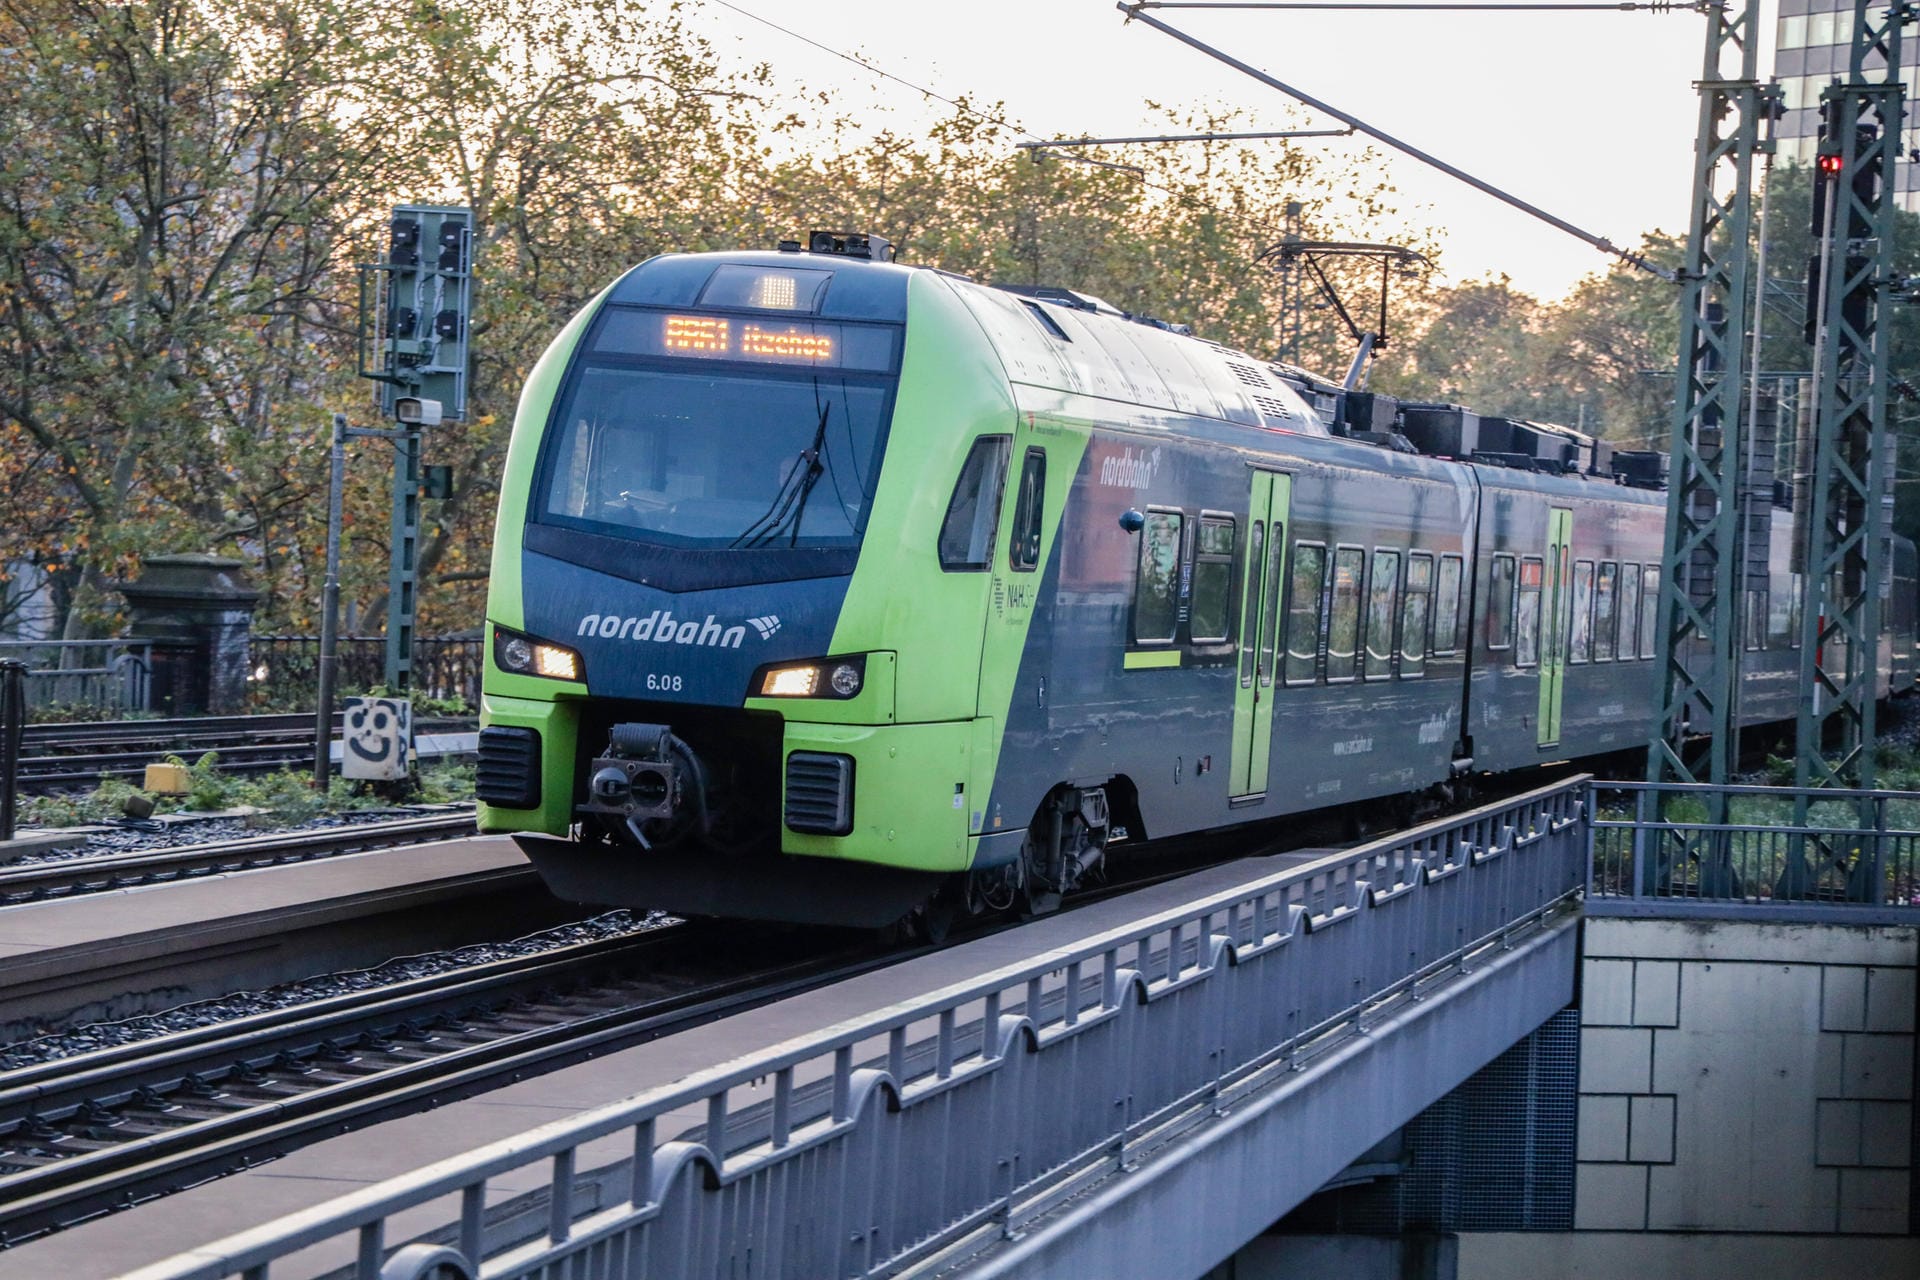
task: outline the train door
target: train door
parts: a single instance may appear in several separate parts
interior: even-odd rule
[[[1549,511],[1548,542],[1545,558],[1539,663],[1539,699],[1537,719],[1537,742],[1541,747],[1557,743],[1560,737],[1570,611],[1570,580],[1569,576],[1571,509],[1553,508]]]
[[[1286,558],[1285,531],[1290,509],[1290,477],[1274,471],[1254,470],[1246,536],[1241,608],[1239,616],[1230,790],[1232,799],[1252,798],[1267,791],[1275,686],[1275,650]]]

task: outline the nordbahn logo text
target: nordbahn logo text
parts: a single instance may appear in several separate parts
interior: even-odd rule
[[[1141,490],[1151,487],[1161,461],[1161,449],[1143,450],[1137,454],[1130,446],[1124,446],[1119,454],[1109,455],[1102,460],[1099,476],[1099,485],[1106,487],[1117,487]]]
[[[590,614],[583,617],[576,632],[578,636],[736,649],[741,646],[746,632],[745,625],[722,626],[711,614],[703,620],[677,620],[669,610],[656,610],[645,616],[631,616]],[[763,640],[771,637],[780,627],[780,619],[772,614],[748,619]]]

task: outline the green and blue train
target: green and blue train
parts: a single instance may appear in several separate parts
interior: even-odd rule
[[[877,239],[815,235],[808,249],[662,256],[632,268],[571,321],[529,376],[510,442],[493,553],[479,786],[482,830],[514,833],[551,889],[570,900],[749,918],[880,925],[914,914],[1046,909],[1142,842],[1327,809],[1435,794],[1463,778],[1629,749],[1648,738],[1665,494],[1623,483],[1593,441],[1543,428],[1474,439],[1473,414],[1439,405],[1355,423],[1360,396],[1064,290],[991,288],[939,270],[893,265]],[[1754,722],[1792,715],[1798,655],[1783,531],[1768,591],[1753,593],[1744,714]],[[1914,680],[1913,556],[1903,543],[1882,691]]]

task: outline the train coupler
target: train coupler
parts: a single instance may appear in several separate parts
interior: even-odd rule
[[[708,824],[705,771],[697,755],[664,724],[620,723],[612,727],[605,753],[591,761],[586,799],[578,810],[622,820],[643,846],[651,843],[642,824],[657,824],[653,830],[679,826],[691,817],[704,834]]]

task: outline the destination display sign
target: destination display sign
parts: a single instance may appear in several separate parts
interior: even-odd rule
[[[890,328],[743,316],[665,312],[611,307],[594,341],[595,354],[645,355],[878,371],[886,371],[893,367],[894,333]]]

